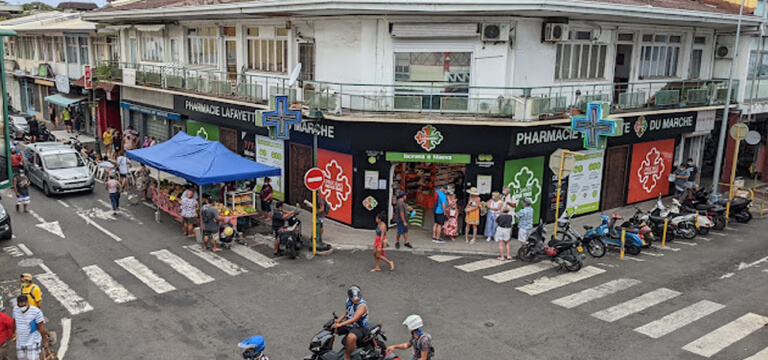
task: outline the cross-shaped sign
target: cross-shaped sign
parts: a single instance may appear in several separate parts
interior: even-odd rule
[[[288,110],[288,101],[287,96],[275,96],[275,103],[276,107],[275,111],[263,113],[263,124],[269,127],[276,127],[276,138],[285,140],[289,138],[289,125],[301,122],[301,112],[299,111]]]
[[[577,116],[573,117],[571,126],[572,130],[584,133],[584,148],[589,149],[605,149],[607,141],[606,136],[618,136],[622,135],[623,126],[623,121],[619,119],[602,119],[603,115],[607,114],[607,109],[604,114],[604,106],[600,103],[588,103],[586,117],[582,116]]]

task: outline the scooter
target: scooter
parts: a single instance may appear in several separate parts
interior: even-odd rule
[[[581,246],[586,247],[587,252],[593,257],[599,258],[605,255],[606,251],[606,245],[598,234],[594,232],[590,233],[582,237],[571,225],[571,220],[573,213],[566,217],[566,211],[562,214],[558,220],[558,226],[562,227],[563,232],[562,241],[568,241],[575,240],[581,243]],[[592,226],[585,225],[584,228],[587,231],[591,230]]]
[[[298,210],[286,220],[286,224],[277,232],[277,236],[279,243],[279,248],[281,252],[288,252],[290,259],[295,259],[298,255],[302,246],[301,223],[300,219],[298,217]]]
[[[567,270],[573,272],[581,270],[585,256],[580,242],[572,240],[560,241],[562,240],[551,239],[548,244],[544,247],[544,240],[546,236],[546,229],[541,221],[536,230],[528,236],[527,243],[522,245],[518,251],[518,258],[527,262],[532,262],[538,257],[545,257],[556,263]],[[573,253],[575,248],[578,252],[578,254]]]
[[[635,229],[642,237],[646,244],[645,248],[646,247],[650,248],[656,239],[652,229],[651,228],[644,219],[644,213],[642,209],[635,207],[636,211],[631,218],[621,224],[621,228],[626,229]]]
[[[313,353],[303,358],[303,360],[344,360],[345,350],[343,347],[337,351],[333,351],[333,347],[336,335],[335,329],[332,326],[338,318],[334,312],[332,319],[325,323],[322,330],[313,337],[310,343],[309,350]],[[381,324],[378,324],[369,330],[369,334],[362,340],[362,345],[354,350],[349,358],[352,360],[384,360],[387,355],[386,352],[387,347],[385,343],[388,339],[382,330]]]
[[[714,221],[709,215],[702,215],[695,211],[687,211],[683,205],[678,200],[673,198],[672,200],[672,204],[669,208],[670,214],[677,214],[684,219],[683,222],[693,222],[698,234],[704,235],[708,234],[710,229],[714,226]]]
[[[732,216],[737,222],[744,223],[748,223],[753,217],[750,211],[752,205],[752,201],[753,200],[741,197],[735,197],[731,203],[729,211],[729,216]],[[729,204],[727,199],[719,199],[715,198],[713,201],[709,202],[709,193],[702,189],[700,196],[707,200],[709,203],[713,203],[725,207]]]
[[[684,209],[692,211],[705,212],[706,215],[711,217],[714,224],[712,227],[713,230],[722,230],[725,226],[725,215],[726,207],[718,204],[709,203],[709,193],[704,188],[700,187],[693,190],[693,192],[683,200],[682,204]]]
[[[697,233],[695,222],[696,214],[681,214],[673,212],[663,204],[660,194],[655,205],[651,210],[649,214],[658,218],[649,218],[654,225],[656,234],[659,234],[659,224],[663,226],[663,219],[669,219],[669,224],[673,224],[672,228],[676,236],[681,236],[689,240],[695,238]],[[673,199],[673,203],[678,200]],[[661,217],[661,224],[659,221]],[[660,231],[663,232],[663,228]]]
[[[621,248],[621,229],[615,225],[617,221],[623,219],[618,213],[614,213],[611,218],[601,213],[601,225],[595,228],[590,229],[585,236],[600,236],[603,241],[607,246]],[[640,234],[632,230],[630,230],[625,232],[625,251],[631,255],[635,256],[640,254],[642,248],[647,246]]]

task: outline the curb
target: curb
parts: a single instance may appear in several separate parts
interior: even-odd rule
[[[417,255],[424,255],[428,256],[433,255],[446,255],[459,256],[482,257],[497,257],[499,253],[493,252],[484,252],[474,251],[442,249],[420,249],[410,250],[389,248],[385,251],[408,253],[411,253]],[[331,244],[335,250],[342,251],[355,251],[368,250],[373,251],[373,245],[337,245]]]

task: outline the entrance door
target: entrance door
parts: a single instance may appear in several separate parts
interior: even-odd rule
[[[305,200],[311,200],[311,193],[304,184],[304,175],[312,166],[312,158],[313,160],[312,147],[294,143],[290,143],[290,158],[289,173],[290,177],[289,184],[290,192],[289,192],[291,204],[301,203]]]
[[[603,179],[602,197],[601,206],[601,210],[611,209],[623,206],[626,195],[627,177],[629,157],[629,145],[614,147],[606,149],[605,172]]]
[[[633,45],[623,44],[619,44],[616,49],[616,53],[614,77],[614,82],[616,84],[614,91],[614,102],[619,104],[620,94],[627,92],[627,83],[629,82],[631,75],[631,62]],[[624,104],[624,107],[631,108],[631,104]]]
[[[226,61],[226,67],[228,75],[228,80],[232,81],[236,80],[237,74],[237,60],[236,39],[225,39]]]

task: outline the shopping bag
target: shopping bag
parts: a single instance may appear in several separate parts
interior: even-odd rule
[[[40,360],[58,360],[58,358],[56,354],[49,348],[43,348],[40,355]]]

